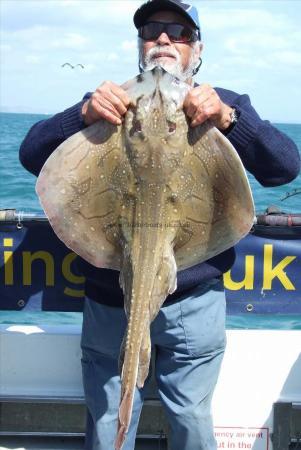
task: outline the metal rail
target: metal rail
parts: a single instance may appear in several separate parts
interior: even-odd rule
[[[16,222],[21,224],[24,221],[29,221],[33,220],[42,221],[46,221],[48,220],[45,214],[43,213],[31,213],[22,211],[18,211],[14,209],[1,209],[0,212],[0,222]]]

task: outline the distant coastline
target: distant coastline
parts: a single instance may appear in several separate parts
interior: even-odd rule
[[[47,116],[55,114],[57,112],[50,112],[52,111],[46,112],[26,111],[25,110],[20,111],[16,111],[8,110],[5,108],[1,109],[0,110],[0,114],[14,114],[31,115],[43,115]]]
[[[59,112],[59,111],[52,112],[48,112],[24,111],[9,111],[5,109],[7,108],[2,108],[4,109],[0,109],[0,114],[17,114],[24,115],[51,116]],[[282,121],[276,120],[278,121],[271,121],[272,124],[277,125],[301,125],[301,122]]]

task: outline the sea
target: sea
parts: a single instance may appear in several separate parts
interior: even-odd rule
[[[36,178],[22,167],[19,161],[18,155],[20,144],[33,124],[51,117],[47,115],[12,113],[0,113],[0,209],[15,209],[24,213],[43,214],[42,210],[35,192],[35,184]],[[262,213],[270,206],[274,206],[287,213],[301,213],[301,175],[289,184],[271,188],[263,188],[252,175],[248,174],[257,213]],[[301,317],[286,315],[246,315],[227,316],[227,329],[301,329]],[[41,323],[46,324],[80,324],[82,320],[82,313],[1,311],[0,316],[0,323],[15,324],[27,324],[36,325]],[[275,127],[289,136],[296,144],[301,155],[301,124],[289,124],[275,123]]]

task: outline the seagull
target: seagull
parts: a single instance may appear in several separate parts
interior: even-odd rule
[[[75,65],[73,65],[68,62],[65,63],[61,65],[63,66],[61,66],[62,68],[66,66],[68,66],[72,69],[73,69],[78,66],[80,66],[83,70],[84,68],[84,66],[80,63],[79,63]]]
[[[71,64],[67,62],[65,63],[60,67],[63,67],[68,66],[72,69],[74,69],[74,67],[76,67]]]

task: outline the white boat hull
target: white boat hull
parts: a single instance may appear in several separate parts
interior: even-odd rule
[[[301,403],[301,363],[300,352],[301,330],[227,330],[228,344],[213,402],[213,415],[218,448],[249,448],[255,450],[273,450],[273,444],[270,437],[273,432],[273,405],[277,402]],[[0,400],[5,401],[15,400],[26,401],[31,399],[42,400],[83,402],[83,392],[80,361],[80,326],[52,326],[0,325],[0,346],[1,350],[0,361]]]

